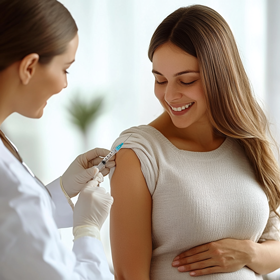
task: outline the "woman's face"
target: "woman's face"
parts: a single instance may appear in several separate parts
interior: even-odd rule
[[[174,125],[179,128],[186,128],[192,125],[204,124],[209,122],[206,112],[207,112],[206,100],[200,76],[198,61],[196,57],[190,55],[172,43],[168,42],[157,48],[153,56],[153,69],[152,71],[155,77],[155,94],[170,117]]]
[[[76,35],[68,44],[66,51],[63,54],[55,56],[48,64],[42,64],[38,63],[33,77],[24,94],[23,102],[21,108],[22,112],[18,112],[25,116],[33,118],[39,118],[42,116],[44,108],[47,104],[47,100],[53,95],[59,93],[62,89],[67,87],[67,70],[75,60],[75,56],[78,45],[78,35]]]

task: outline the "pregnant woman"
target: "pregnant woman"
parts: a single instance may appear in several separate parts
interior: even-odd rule
[[[154,33],[150,43],[149,54],[155,79],[155,94],[164,109],[163,113],[148,125],[133,127],[123,132],[113,145],[119,144],[132,133],[117,156],[115,170],[111,172],[111,185],[114,202],[111,212],[111,237],[112,253],[116,279],[167,280],[191,279],[196,276],[205,280],[251,280],[262,279],[261,274],[266,274],[280,267],[279,218],[277,212],[280,199],[279,167],[273,155],[269,139],[267,118],[253,96],[248,79],[241,61],[233,35],[226,21],[213,9],[199,5],[177,9],[161,23]]]

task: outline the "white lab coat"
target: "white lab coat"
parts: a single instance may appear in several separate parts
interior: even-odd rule
[[[73,250],[72,252],[61,242],[58,227],[72,227],[73,212],[59,186],[59,179],[47,186],[52,196],[51,198],[45,188],[39,185],[35,180],[25,169],[17,159],[9,152],[0,140],[0,280],[84,280],[86,279],[97,280],[113,279],[113,275],[111,274],[103,248],[102,244],[99,240],[92,237],[81,237],[74,241]]]

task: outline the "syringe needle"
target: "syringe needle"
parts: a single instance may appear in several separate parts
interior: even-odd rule
[[[115,148],[111,150],[109,154],[105,157],[103,159],[98,165],[97,167],[99,170],[100,171],[104,168],[108,160],[112,157],[120,150],[122,146],[128,139],[132,134],[131,134],[126,138],[127,139]]]
[[[124,143],[129,139],[132,134],[130,134],[125,140],[123,143]]]

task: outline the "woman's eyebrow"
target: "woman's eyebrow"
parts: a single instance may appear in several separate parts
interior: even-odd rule
[[[177,76],[190,73],[199,73],[199,71],[189,70],[184,70],[186,71],[182,71],[175,74],[174,77]],[[162,74],[156,70],[154,70],[153,68],[152,73],[163,76],[163,74]]]

